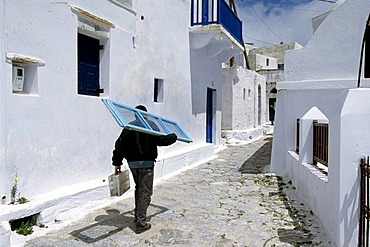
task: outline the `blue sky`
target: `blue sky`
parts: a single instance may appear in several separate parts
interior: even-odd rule
[[[331,8],[333,4],[317,0],[235,0],[237,6],[239,18],[243,21],[243,26],[244,42],[252,42],[259,46],[265,46],[274,44],[278,44],[282,41],[286,43],[295,41],[304,46],[308,42],[312,35],[312,28],[311,19],[316,16],[322,14]]]

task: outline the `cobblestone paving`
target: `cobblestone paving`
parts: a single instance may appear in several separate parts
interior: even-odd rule
[[[153,228],[148,231],[140,234],[135,233],[132,213],[133,205],[133,198],[129,198],[90,213],[84,218],[62,229],[28,241],[25,246],[31,247],[74,246],[97,246],[101,247],[118,246],[249,246],[334,246],[327,238],[320,224],[307,206],[300,201],[294,188],[289,180],[280,177],[266,172],[270,163],[271,137],[264,138],[245,145],[230,146],[219,153],[217,158],[211,161],[163,181],[155,187],[151,205],[149,208],[150,222]]]

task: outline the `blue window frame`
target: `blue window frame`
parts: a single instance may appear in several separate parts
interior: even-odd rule
[[[162,117],[151,113],[142,111],[137,109],[114,101],[107,99],[102,99],[102,101],[106,106],[120,127],[134,130],[146,133],[157,135],[166,135],[174,132],[177,136],[179,141],[188,142],[192,142],[192,141],[182,128],[176,122]]]

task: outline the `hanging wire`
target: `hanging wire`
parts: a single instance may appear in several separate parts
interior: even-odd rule
[[[268,44],[271,45],[275,45],[275,44],[260,40],[246,35],[243,35],[243,37],[246,37],[253,40],[258,41],[262,43]]]
[[[250,0],[245,0],[251,8],[253,11],[257,16],[264,24],[282,43],[283,41],[284,40],[280,38],[267,24],[262,18],[255,10],[249,1]]]

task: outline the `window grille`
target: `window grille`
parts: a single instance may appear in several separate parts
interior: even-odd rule
[[[300,133],[300,119],[297,119],[296,124],[296,153],[299,154],[299,149]]]
[[[329,125],[326,123],[320,123],[319,124],[317,120],[313,120],[313,162],[315,166],[317,163],[321,163],[323,165],[327,167],[328,165],[328,145],[329,129]]]

